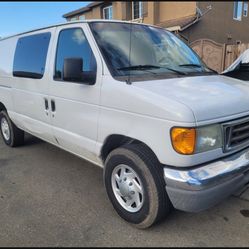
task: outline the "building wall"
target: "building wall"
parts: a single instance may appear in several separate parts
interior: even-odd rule
[[[148,1],[144,1],[143,4],[144,7],[143,12],[143,22],[150,24],[159,24],[162,22],[174,19],[190,16],[196,14],[196,2],[166,2]],[[132,2],[124,2],[118,1],[116,2],[112,2],[113,10],[113,19],[124,20],[131,20],[132,16]],[[102,18],[102,11],[104,6],[109,4],[107,2],[106,4],[94,7],[89,11],[84,13],[86,19],[97,19]],[[67,19],[69,21],[72,17]],[[79,14],[76,18],[78,19]]]
[[[249,32],[248,34],[249,26],[249,16],[244,17],[242,13],[242,21],[237,21],[233,19],[234,2],[211,2],[206,1],[204,2],[198,2],[198,6],[201,10],[205,10],[208,6],[212,5],[212,10],[202,17],[200,21],[189,28],[185,31],[183,33],[184,36],[189,39],[189,43],[199,39],[210,39],[220,43],[232,44],[236,44],[236,40],[239,40],[243,43],[249,43]]]
[[[112,3],[113,9],[113,19],[122,20],[126,19],[125,18],[125,13],[123,9],[125,8],[125,3],[123,2],[114,2]]]
[[[180,2],[173,2],[175,3],[169,2],[160,2],[159,15],[159,22],[163,22],[166,21],[194,15],[196,12],[196,2],[182,2],[178,1]]]
[[[145,23],[152,24],[156,24],[158,22],[158,18],[159,4],[158,2],[147,2],[147,5],[144,11],[146,12],[144,16],[143,22]]]
[[[93,13],[94,12],[91,11],[87,12],[83,14],[85,17],[85,19],[92,19]]]
[[[92,9],[92,18],[97,19],[101,19],[102,17],[102,10],[101,6],[98,6]]]
[[[82,15],[86,16],[85,17],[85,19],[93,19],[93,12],[91,11],[89,11],[78,15],[72,16],[68,18],[67,17],[67,21],[71,21],[72,18],[76,18],[76,20],[79,20],[79,17]]]

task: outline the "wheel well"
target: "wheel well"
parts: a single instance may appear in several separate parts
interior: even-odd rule
[[[155,154],[146,144],[139,140],[129,137],[122,135],[109,135],[111,136],[107,137],[102,147],[100,156],[103,162],[105,162],[106,159],[110,152],[117,148],[122,146],[126,144],[143,144],[156,156]]]
[[[4,110],[7,110],[5,106],[0,102],[0,112]]]

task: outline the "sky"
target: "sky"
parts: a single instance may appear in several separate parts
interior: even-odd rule
[[[50,1],[48,2],[0,2],[0,37],[4,37],[10,35],[26,31],[33,29],[51,25],[59,23],[63,23],[67,20],[62,17],[64,14],[77,9],[85,6],[91,2],[76,1],[58,2],[54,2]]]

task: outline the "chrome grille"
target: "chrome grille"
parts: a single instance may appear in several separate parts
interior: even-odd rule
[[[243,148],[249,145],[249,117],[237,120],[224,124],[223,123],[224,133],[224,152],[226,152],[237,149]]]

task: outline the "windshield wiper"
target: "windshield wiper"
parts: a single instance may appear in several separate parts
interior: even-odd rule
[[[189,63],[191,64],[182,64],[178,66],[181,67],[192,67],[203,68],[204,70],[204,66],[197,64],[193,64]],[[217,73],[216,74],[218,73],[214,70],[206,66],[206,68],[213,72],[213,73]]]
[[[198,64],[182,64],[178,66],[181,67],[195,67],[202,68],[202,66]]]
[[[123,71],[130,70],[139,70],[144,71],[152,69],[159,69],[163,68],[181,75],[185,75],[187,74],[181,71],[178,71],[178,70],[167,67],[158,66],[154,65],[149,65],[149,64],[147,65],[141,65],[131,66],[118,68],[117,70],[125,70]]]
[[[187,73],[174,69],[167,67],[159,67],[161,68],[168,69],[166,70],[172,71],[178,74],[182,75],[186,75]]]
[[[159,66],[149,65],[137,65],[135,66],[131,66],[118,68],[117,70],[125,70],[123,71],[130,70],[141,70],[152,69],[156,69],[160,68]]]
[[[147,70],[154,69],[156,69],[161,68],[153,65],[135,65],[137,66],[132,66],[117,68],[117,70],[128,71],[133,70],[137,70],[144,71],[148,72],[152,74],[157,74],[155,73]]]

